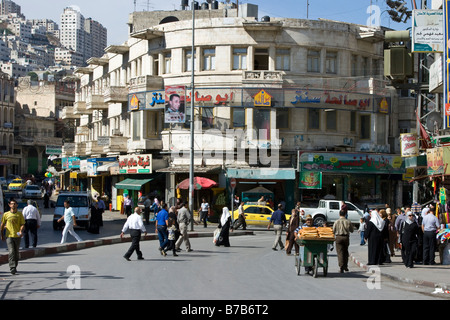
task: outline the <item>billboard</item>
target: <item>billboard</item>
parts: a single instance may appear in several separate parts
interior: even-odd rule
[[[444,51],[443,14],[443,10],[413,10],[412,43],[413,43],[412,52],[423,52],[427,53],[442,52]]]
[[[450,116],[449,83],[449,76],[450,74],[449,69],[450,65],[449,58],[450,57],[449,50],[449,24],[450,26],[449,20],[450,16],[449,15],[449,10],[450,0],[445,0],[443,3],[443,9],[444,17],[443,15],[444,33],[444,47],[443,70],[444,74],[443,85],[444,86],[443,91],[444,115],[443,128],[445,131],[449,126],[450,120]]]
[[[165,89],[165,100],[166,104],[165,109],[165,123],[185,123],[185,103],[186,99],[185,94],[186,90],[185,86],[166,86]]]

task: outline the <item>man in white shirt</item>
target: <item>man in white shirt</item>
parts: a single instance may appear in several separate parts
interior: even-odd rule
[[[62,244],[66,243],[67,233],[69,233],[74,237],[75,237],[78,242],[82,241],[82,239],[76,234],[74,230],[74,226],[77,226],[76,221],[75,214],[73,210],[70,206],[70,202],[68,200],[64,201],[64,208],[65,206],[64,214],[61,218],[57,220],[58,224],[61,220],[63,220],[64,218],[65,226],[62,233],[62,237],[61,244]]]
[[[120,237],[123,238],[124,234],[128,229],[130,232],[132,243],[129,249],[124,256],[127,261],[131,261],[130,257],[135,250],[137,255],[139,261],[144,259],[141,251],[140,250],[140,243],[141,233],[144,232],[144,236],[148,234],[142,220],[141,214],[141,210],[139,207],[135,207],[134,214],[132,214],[128,217],[123,227]]]
[[[32,201],[28,199],[27,206],[23,209],[22,213],[24,217],[25,221],[24,232],[24,236],[25,248],[29,248],[30,240],[29,233],[31,233],[33,241],[32,247],[36,247],[38,239],[37,233],[37,229],[41,226],[41,220],[39,212],[35,206],[33,206]]]
[[[190,222],[191,216],[190,218],[190,213],[187,207],[189,203],[183,203],[180,209],[178,210],[177,219],[179,225],[180,231],[180,236],[175,245],[176,250],[178,251],[183,241],[185,241],[186,247],[186,251],[188,252],[193,251],[189,240],[188,231],[188,227]]]

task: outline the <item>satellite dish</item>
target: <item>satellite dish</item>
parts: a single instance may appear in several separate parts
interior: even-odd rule
[[[431,112],[426,118],[425,123],[426,121],[426,126],[429,131],[435,133],[433,134],[438,134],[439,130],[442,129],[443,121],[441,113],[437,112]]]

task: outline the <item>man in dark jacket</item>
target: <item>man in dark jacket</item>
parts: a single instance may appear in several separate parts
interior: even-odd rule
[[[278,206],[278,210],[274,211],[273,213],[268,226],[268,230],[269,230],[272,222],[274,226],[274,230],[276,235],[274,243],[272,247],[272,250],[276,251],[277,249],[277,245],[279,244],[281,251],[284,247],[284,245],[281,240],[283,225],[286,224],[286,218],[285,213],[281,210],[282,206],[280,203]]]

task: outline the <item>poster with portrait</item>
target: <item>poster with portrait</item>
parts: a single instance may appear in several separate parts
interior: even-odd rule
[[[185,113],[185,94],[186,90],[185,86],[165,86],[165,111],[164,115],[165,123],[184,123],[186,118]]]

